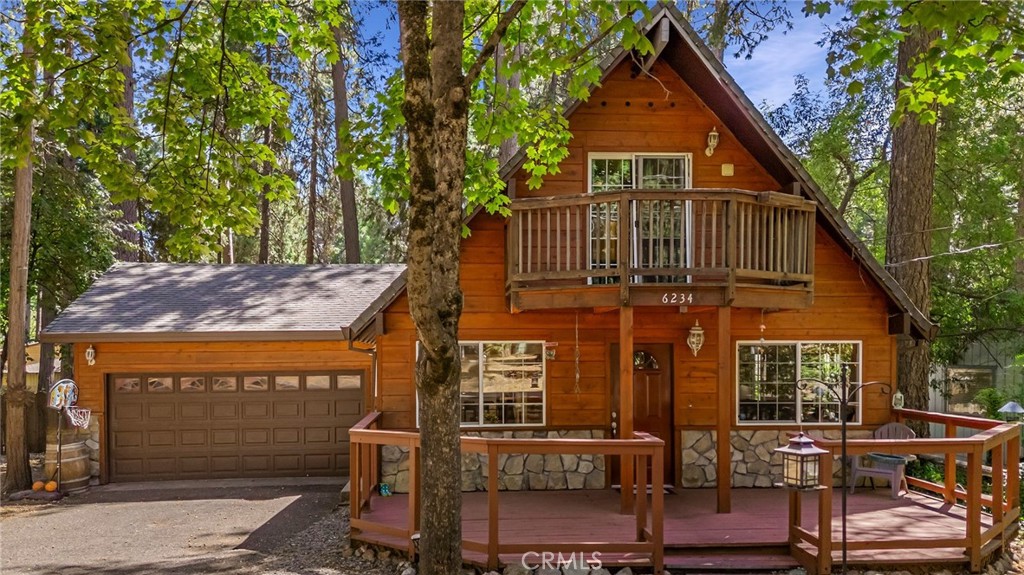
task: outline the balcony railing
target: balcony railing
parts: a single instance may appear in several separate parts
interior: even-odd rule
[[[784,193],[701,189],[697,190],[635,190],[554,198],[519,199],[512,201],[508,243],[509,287],[512,293],[533,289],[556,290],[614,284],[626,288],[639,285],[720,287],[730,291],[739,286],[812,288],[816,203]]]

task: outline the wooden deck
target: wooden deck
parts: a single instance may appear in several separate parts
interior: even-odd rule
[[[680,490],[666,495],[664,528],[666,568],[782,568],[798,566],[787,552],[788,494],[780,489],[733,489],[733,513],[719,515],[715,510],[715,490]],[[501,541],[511,543],[536,541],[541,534],[550,533],[553,539],[570,542],[629,540],[635,533],[635,517],[621,514],[619,493],[611,490],[586,491],[503,492],[499,514]],[[893,501],[886,487],[876,490],[862,489],[848,498],[848,536],[851,541],[878,541],[913,538],[923,541],[964,537],[966,510],[917,493]],[[961,565],[967,562],[963,548],[848,552],[850,564],[876,566],[927,563]],[[487,493],[477,492],[463,495],[463,535],[466,540],[487,540]],[[406,523],[408,499],[404,494],[386,498],[374,497],[363,518],[400,528]],[[806,494],[802,506],[803,526],[817,534],[817,495]],[[834,561],[839,562],[841,537],[840,498],[836,492],[833,504]],[[360,533],[357,539],[404,549],[409,542],[384,535]],[[628,565],[643,562],[629,555],[603,553],[604,563]],[[464,555],[468,563],[484,564],[486,555],[467,551]],[[519,562],[519,556],[501,555],[502,563]],[[982,521],[986,528],[993,523],[987,514]]]

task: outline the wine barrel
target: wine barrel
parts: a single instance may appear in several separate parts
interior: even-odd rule
[[[83,441],[63,445],[61,452],[61,491],[68,493],[83,491],[88,488],[90,477],[90,451]],[[58,444],[47,444],[44,467],[47,480],[57,480]]]

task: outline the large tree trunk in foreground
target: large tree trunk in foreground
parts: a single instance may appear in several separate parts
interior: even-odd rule
[[[892,138],[892,158],[888,196],[886,255],[887,268],[921,312],[927,317],[930,309],[930,295],[929,260],[931,248],[931,220],[936,154],[936,124],[921,124],[918,114],[906,113],[894,128]],[[898,386],[904,394],[907,408],[928,410],[930,349],[928,342],[905,339],[898,343]],[[914,60],[929,47],[936,37],[935,33],[913,29],[899,45],[895,91],[898,98],[902,78],[910,76]],[[916,429],[919,435],[927,433],[927,428]]]
[[[422,345],[415,370],[419,399],[421,445],[421,575],[450,575],[461,570],[461,484],[458,394],[461,363],[458,345],[458,325],[464,299],[458,283],[463,184],[467,140],[468,106],[462,67],[464,5],[460,2],[436,2],[433,6],[431,38],[427,37],[428,3],[402,2],[398,4],[405,84],[402,110],[407,122],[410,177],[408,264],[408,291],[410,310]]]
[[[349,118],[349,110],[347,90],[347,63],[344,57],[344,49],[345,44],[342,31],[339,26],[332,29],[339,53],[338,61],[331,65],[336,145],[336,160],[349,151],[346,144],[345,131]],[[353,180],[349,176],[339,177],[338,180],[346,263],[360,263],[361,259],[358,222],[357,205]],[[346,166],[350,171],[352,166]]]
[[[31,485],[31,471],[29,466],[26,436],[26,410],[32,399],[26,388],[25,355],[28,267],[33,178],[32,146],[34,138],[34,126],[31,114],[26,114],[23,120],[25,124],[18,127],[18,139],[25,147],[25,153],[17,165],[14,175],[14,202],[10,261],[10,271],[8,351],[8,387],[6,395],[7,406],[5,420],[7,471],[2,491],[6,493],[27,488]],[[25,24],[23,38],[23,55],[31,78],[25,79],[31,92],[35,91],[35,48],[32,36],[32,19]],[[35,103],[33,98],[26,103],[31,106]]]
[[[141,241],[138,229],[139,215],[139,202],[134,199],[125,199],[114,206],[120,213],[117,218],[116,232],[120,240],[115,247],[115,256],[120,261],[128,261],[133,262],[140,261]],[[124,86],[120,107],[129,122],[133,124],[134,120],[134,97],[135,83],[132,44],[127,41],[124,54],[125,62],[119,67],[124,77]],[[128,165],[128,169],[135,172],[137,159],[133,146],[126,146],[122,151],[125,161]],[[126,19],[130,16],[125,14]]]
[[[315,59],[311,62],[310,83],[310,94],[312,125],[310,156],[310,172],[307,222],[305,264],[312,264],[316,262],[316,237],[318,186],[319,172],[318,174],[320,134],[319,86],[316,78],[317,68]]]

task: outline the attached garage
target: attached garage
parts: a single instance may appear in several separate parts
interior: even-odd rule
[[[79,405],[92,409],[92,428],[82,437],[93,450],[94,473],[102,483],[180,479],[304,476],[347,476],[349,463],[348,429],[368,411],[373,396],[375,355],[366,345],[345,340],[348,326],[358,320],[362,324],[391,294],[403,271],[403,266],[225,266],[174,264],[118,264],[98,279],[92,287],[57,318],[44,333],[45,340],[74,344],[75,379],[80,389]]]

